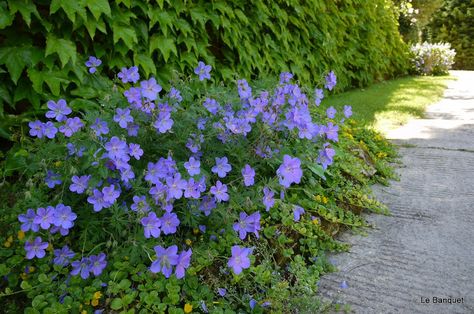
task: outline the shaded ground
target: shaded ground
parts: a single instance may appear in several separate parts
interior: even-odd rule
[[[459,80],[450,82],[443,98],[440,102],[428,108],[425,119],[415,120],[387,135],[400,146],[403,165],[398,171],[401,181],[391,183],[390,187],[375,186],[376,196],[390,208],[392,216],[371,215],[366,218],[375,228],[368,230],[368,236],[344,234],[341,239],[352,244],[351,252],[333,256],[339,272],[322,277],[320,288],[322,295],[333,301],[351,305],[351,311],[358,313],[474,313],[474,71],[452,71]],[[449,299],[461,302],[454,304],[433,304],[433,297]],[[339,287],[343,279],[347,282],[348,288]]]

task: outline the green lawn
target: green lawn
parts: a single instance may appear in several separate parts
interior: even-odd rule
[[[408,122],[410,119],[423,117],[425,109],[428,105],[435,103],[440,100],[447,85],[448,81],[454,79],[450,76],[436,77],[427,77],[407,77],[375,84],[367,88],[354,90],[329,97],[323,100],[323,105],[328,107],[332,105],[339,110],[345,105],[352,105],[353,109],[353,117],[368,126],[373,127],[384,133]]]

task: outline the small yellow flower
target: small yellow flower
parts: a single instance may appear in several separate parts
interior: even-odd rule
[[[95,299],[91,301],[91,305],[95,307],[96,306],[100,303],[99,302],[97,299]]]
[[[13,242],[13,236],[10,236],[7,238],[7,242]]]
[[[10,245],[13,243],[6,241],[5,240],[4,245],[7,249],[8,248],[12,246]]]
[[[194,228],[193,230],[193,234],[197,235],[198,234],[200,230],[198,228]]]
[[[320,222],[321,221],[317,218],[316,218],[312,220],[312,222],[314,225],[318,225]]]
[[[18,234],[17,236],[19,240],[23,240],[25,236],[25,232],[21,230],[17,232],[19,233]]]
[[[324,195],[322,198],[322,201],[325,205],[328,201],[328,200]]]
[[[84,310],[80,313],[83,314],[87,314],[87,312],[88,311]]]
[[[191,246],[192,242],[190,239],[186,239],[185,241],[186,245]]]
[[[320,202],[321,200],[321,196],[319,195],[318,194],[315,198],[316,201]]]
[[[184,312],[187,313],[191,313],[193,309],[193,306],[191,304],[187,303],[184,306]]]
[[[53,164],[57,167],[59,167],[63,164],[62,163],[61,161],[57,161]]]
[[[101,291],[98,291],[94,293],[93,298],[96,299],[100,299],[102,295]]]
[[[31,266],[29,266],[29,269],[28,269],[30,273],[34,272],[35,271],[35,267]]]
[[[20,276],[24,281],[27,277],[27,274],[23,272],[24,273],[20,274]]]

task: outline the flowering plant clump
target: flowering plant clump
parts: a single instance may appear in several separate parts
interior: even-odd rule
[[[25,270],[20,286],[36,311],[47,308],[59,311],[143,309],[147,311],[173,313],[194,308],[206,312],[217,310],[261,310],[271,308],[277,311],[285,311],[292,307],[285,295],[311,296],[316,290],[320,274],[330,269],[323,255],[327,250],[342,250],[345,246],[333,240],[335,225],[364,226],[364,221],[357,215],[362,207],[380,211],[381,207],[377,202],[361,196],[368,181],[378,170],[382,176],[390,174],[386,166],[375,154],[384,144],[382,139],[371,139],[365,144],[351,125],[352,108],[346,105],[342,111],[320,106],[325,90],[309,90],[298,85],[291,73],[283,73],[271,90],[253,87],[245,79],[237,80],[237,91],[209,84],[211,67],[200,61],[192,78],[176,78],[167,91],[153,78],[141,78],[136,67],[123,68],[113,80],[100,76],[100,60],[91,56],[86,63],[90,78],[88,88],[95,90],[94,105],[86,110],[73,109],[72,102],[62,99],[48,101],[46,115],[30,122],[26,172],[28,192],[14,206],[21,248],[8,254],[19,257],[0,266],[6,277],[20,264],[42,270],[37,277]],[[325,89],[332,90],[336,83],[336,75],[331,71],[325,79]]]
[[[450,43],[429,43],[425,42],[422,44],[416,44],[411,47],[412,59],[412,63],[415,73],[422,75],[446,75],[454,63],[454,59],[456,54],[455,50],[451,48]]]

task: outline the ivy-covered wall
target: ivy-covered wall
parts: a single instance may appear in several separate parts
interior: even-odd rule
[[[368,84],[376,80],[390,77],[405,71],[407,60],[406,48],[400,37],[397,27],[397,15],[391,0],[314,0],[310,1],[292,0],[78,0],[71,1],[52,0],[7,0],[0,3],[0,136],[10,138],[12,126],[19,125],[20,113],[32,115],[48,100],[72,93],[84,97],[83,106],[87,105],[88,91],[78,90],[86,76],[84,63],[90,54],[101,58],[111,75],[122,66],[138,65],[144,74],[155,76],[165,88],[174,70],[190,73],[200,59],[212,65],[214,75],[227,81],[238,77],[255,78],[267,73],[292,72],[302,81],[312,83],[331,69],[337,74],[339,90]]]

